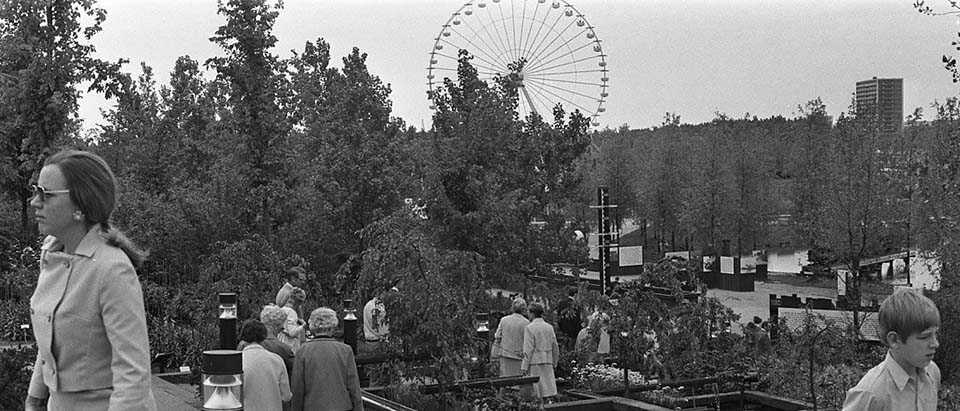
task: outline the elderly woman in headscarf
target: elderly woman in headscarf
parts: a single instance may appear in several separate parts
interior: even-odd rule
[[[325,306],[313,311],[309,318],[309,325],[316,338],[303,344],[295,355],[293,376],[291,380],[293,395],[291,410],[296,411],[337,411],[346,410],[363,411],[360,385],[353,352],[350,346],[336,340],[332,336],[338,325],[338,319],[335,311]]]

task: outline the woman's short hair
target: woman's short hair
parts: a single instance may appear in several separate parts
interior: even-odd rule
[[[536,317],[539,318],[543,316],[544,311],[544,307],[542,303],[536,302],[532,302],[534,303],[529,304],[528,308],[530,313]]]
[[[309,328],[314,334],[327,335],[331,334],[337,327],[339,322],[335,311],[327,307],[320,307],[311,312],[309,319]]]
[[[244,322],[241,328],[239,337],[243,341],[250,343],[260,343],[266,338],[267,330],[263,323],[255,319],[251,319]]]
[[[281,307],[271,304],[270,305],[264,306],[260,314],[260,321],[266,326],[273,329],[280,329],[287,318],[287,314]]]
[[[940,326],[940,317],[939,312],[934,302],[917,290],[903,288],[897,290],[883,301],[879,309],[878,320],[881,339],[885,345],[889,346],[887,335],[891,331],[896,332],[901,341],[905,341],[911,336],[918,334],[932,327]]]
[[[516,297],[512,303],[512,309],[514,313],[519,313],[521,314],[526,311],[527,307],[527,303],[524,299],[520,297]]]

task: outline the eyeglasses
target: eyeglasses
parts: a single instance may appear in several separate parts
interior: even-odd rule
[[[38,196],[42,202],[44,202],[48,199],[48,195],[57,194],[69,193],[71,190],[48,190],[41,186],[36,184],[31,184],[30,189],[34,194],[34,196]]]

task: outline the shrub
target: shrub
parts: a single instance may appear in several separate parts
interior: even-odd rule
[[[0,350],[0,409],[7,410],[22,410],[36,358],[37,352],[35,346],[23,346],[21,347],[12,347]]]
[[[389,368],[392,382],[429,376],[443,383],[450,383],[460,379],[471,364],[470,358],[475,356],[483,343],[477,339],[474,318],[478,298],[485,293],[481,284],[481,271],[482,257],[474,253],[438,248],[432,244],[428,227],[423,226],[421,221],[399,212],[364,229],[363,236],[369,239],[370,246],[363,256],[363,265],[357,285],[369,293],[397,284],[401,292],[387,294],[384,298],[386,318],[391,328],[386,350],[397,354],[426,355],[432,358],[427,367],[410,367],[398,361],[391,361]]]
[[[960,383],[960,350],[946,348],[960,346],[960,290],[948,287],[928,294],[936,304],[940,312],[941,324],[938,337],[940,344],[940,348],[937,352],[934,360],[942,372],[943,381],[953,383]]]
[[[24,324],[31,324],[28,301],[8,301],[0,300],[0,331],[0,341],[19,341],[32,340],[33,334],[30,330],[24,330],[19,327]]]

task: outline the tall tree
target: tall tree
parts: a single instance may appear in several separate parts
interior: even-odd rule
[[[366,226],[400,208],[404,197],[411,195],[408,134],[403,133],[403,121],[391,117],[390,86],[368,71],[366,64],[367,55],[356,48],[342,60],[344,66],[340,70],[329,67],[329,46],[322,38],[313,43],[308,42],[301,53],[297,54],[289,61],[295,100],[300,105],[296,115],[301,126],[302,135],[298,137],[299,180],[311,200],[307,204],[318,212],[306,215],[305,224],[313,230],[324,233],[323,237],[311,241],[322,251],[321,264],[329,264],[336,254],[358,255],[367,247],[360,231]]]
[[[0,142],[0,191],[19,201],[21,216],[21,234],[27,236],[30,230],[27,207],[30,194],[26,186],[37,171],[43,158],[51,153],[57,145],[64,142],[77,128],[76,113],[79,95],[77,85],[86,81],[93,81],[92,88],[102,91],[121,63],[112,64],[93,58],[94,47],[87,42],[100,30],[107,13],[96,6],[94,0],[24,0],[0,3],[0,133],[4,136]]]
[[[618,206],[615,214],[620,219],[615,223],[620,224],[627,218],[634,219],[640,214],[640,189],[638,185],[640,181],[640,162],[636,161],[637,154],[641,152],[639,139],[637,133],[631,131],[627,125],[623,125],[616,130],[607,129],[593,134],[592,139],[599,152],[596,162],[598,180],[593,187],[586,187],[592,192],[596,192],[596,186],[606,186],[612,203]],[[594,194],[593,202],[597,201]]]
[[[722,247],[725,241],[729,241],[733,219],[732,198],[732,178],[727,160],[729,154],[730,118],[719,112],[716,119],[700,131],[695,138],[693,169],[690,184],[684,188],[684,198],[682,212],[682,222],[690,229],[700,248],[707,253],[716,253],[724,251]]]
[[[238,166],[249,192],[244,198],[241,221],[244,226],[273,240],[278,214],[284,210],[284,201],[289,195],[286,178],[288,173],[283,156],[291,123],[281,106],[289,94],[283,63],[270,51],[278,40],[271,32],[283,2],[272,3],[267,0],[218,0],[218,12],[226,17],[226,22],[210,40],[219,45],[227,55],[208,59],[207,64],[217,70],[219,79],[228,84],[227,95],[230,109],[222,120],[225,124],[223,138],[235,142],[237,149],[231,166]]]
[[[799,115],[793,122],[792,134],[795,140],[790,149],[795,154],[789,166],[789,172],[794,178],[792,223],[798,240],[802,247],[818,247],[820,233],[817,227],[821,226],[823,201],[830,175],[824,164],[829,152],[829,138],[832,134],[832,125],[824,104],[819,98],[806,103],[803,107],[799,107]]]
[[[745,251],[754,250],[765,226],[763,215],[770,202],[768,197],[770,177],[769,166],[765,161],[766,157],[761,143],[769,135],[761,122],[754,117],[751,121],[747,115],[743,120],[734,121],[730,147],[732,157],[730,163],[733,184],[732,189],[733,193],[732,198],[734,210],[732,222],[736,241],[736,255],[742,255]]]
[[[638,154],[643,156],[639,178],[642,183],[641,193],[643,200],[641,214],[650,223],[658,252],[668,251],[662,247],[668,243],[673,251],[677,249],[678,233],[682,241],[689,237],[681,224],[681,216],[683,187],[687,186],[689,178],[689,150],[685,148],[688,142],[686,134],[688,127],[681,127],[679,114],[667,112],[661,125],[652,131],[643,150]]]
[[[457,80],[446,78],[443,89],[435,90],[434,98],[437,108],[434,118],[435,130],[424,153],[434,160],[424,178],[428,216],[439,224],[441,241],[448,248],[476,252],[484,256],[488,278],[515,282],[518,271],[528,273],[548,271],[546,264],[559,255],[572,255],[574,244],[573,228],[564,225],[563,211],[579,184],[574,160],[586,150],[589,143],[586,133],[589,122],[577,111],[568,116],[559,105],[554,110],[552,122],[547,123],[534,113],[521,121],[516,113],[518,92],[515,78],[501,77],[491,85],[480,80],[467,52],[461,51]],[[542,231],[530,224],[535,218],[548,223]]]
[[[880,131],[874,115],[851,116],[840,115],[834,132],[830,134],[829,149],[824,165],[828,176],[824,189],[820,194],[822,199],[821,216],[818,221],[816,243],[827,250],[851,272],[852,284],[848,284],[848,298],[852,303],[855,321],[858,325],[859,292],[862,275],[859,265],[862,259],[885,251],[883,240],[896,205],[892,189],[888,179],[884,157],[889,151],[890,138]]]
[[[168,170],[175,185],[182,186],[197,182],[209,181],[210,177],[208,168],[215,156],[210,142],[211,126],[215,123],[216,113],[221,104],[217,101],[215,85],[205,80],[202,75],[198,62],[187,56],[182,56],[177,59],[171,72],[169,86],[161,89],[162,104],[165,109],[161,126],[172,134],[171,138],[177,144],[173,160],[176,164]]]
[[[912,221],[917,233],[917,243],[922,250],[932,251],[940,261],[940,288],[960,288],[960,276],[945,267],[955,267],[960,265],[960,251],[956,245],[960,238],[960,107],[959,98],[951,97],[944,102],[934,104],[935,116],[931,124],[932,140],[920,159],[917,174],[916,213]]]

